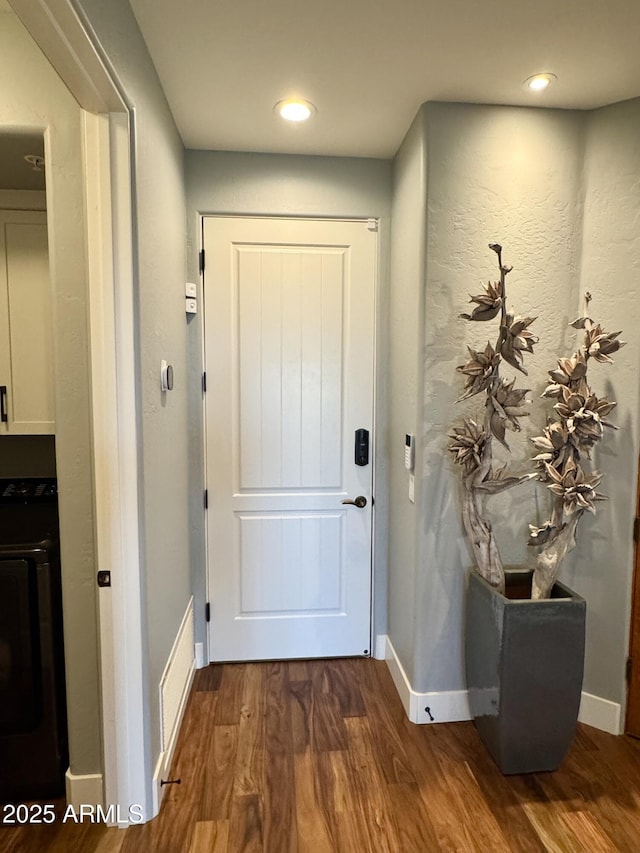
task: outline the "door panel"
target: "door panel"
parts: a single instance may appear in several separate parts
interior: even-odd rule
[[[319,611],[338,613],[344,608],[342,514],[318,513],[303,515],[273,513],[269,515],[239,515],[241,560],[241,616],[260,614],[312,614]]]
[[[211,607],[210,650],[213,661],[362,654],[369,649],[370,626],[372,465],[356,467],[352,450],[356,428],[372,429],[375,236],[364,223],[272,219],[208,218],[204,220],[205,272],[205,337],[208,386],[206,400],[209,509],[208,514],[209,575]],[[341,501],[359,495],[367,497],[366,508],[343,505]]]
[[[253,247],[237,247],[240,419],[240,487],[244,490],[289,487],[338,487],[340,483],[340,408],[342,396],[342,254],[301,251],[283,254],[279,248],[261,251]],[[318,453],[303,453],[303,435],[307,445],[320,449]]]

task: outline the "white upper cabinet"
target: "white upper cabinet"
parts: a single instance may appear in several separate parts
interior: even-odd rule
[[[54,396],[52,297],[50,285],[47,244],[46,213],[37,211],[0,211],[0,434],[51,434],[55,432]]]

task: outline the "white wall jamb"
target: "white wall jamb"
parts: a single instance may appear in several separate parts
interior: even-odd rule
[[[136,473],[137,465],[133,333],[132,258],[128,117],[125,113],[97,116],[85,113],[85,151],[90,280],[90,308],[96,543],[99,569],[111,571],[111,587],[99,589],[104,765],[104,806],[119,805],[118,815],[127,815],[129,806],[138,804],[149,818],[146,779],[141,607]]]
[[[90,329],[93,415],[92,422],[94,451],[99,447],[108,447],[117,433],[112,422],[115,411],[115,389],[112,382],[101,381],[113,370],[113,353],[115,336],[114,317],[110,284],[113,279],[112,248],[110,216],[104,216],[111,208],[108,118],[85,112],[83,114],[87,240],[90,249],[87,260],[89,275],[89,317]],[[103,804],[117,801],[117,752],[113,747],[116,741],[116,728],[112,593],[111,589],[103,588],[98,591],[100,633],[103,742]],[[112,525],[98,524],[98,519],[108,519],[110,507],[109,485],[113,477],[113,452],[94,454],[94,495],[96,522],[96,545],[97,567],[104,569],[114,566],[114,555],[118,552],[117,532]]]

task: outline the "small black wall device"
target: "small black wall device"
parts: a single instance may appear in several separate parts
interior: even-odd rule
[[[359,466],[366,466],[369,462],[369,431],[365,429],[357,429],[355,432],[355,464]]]

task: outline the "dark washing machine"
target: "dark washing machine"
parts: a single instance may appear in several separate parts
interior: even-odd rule
[[[61,587],[56,480],[51,478],[0,479],[0,802],[6,803],[59,796],[64,793],[64,777],[68,762]]]

